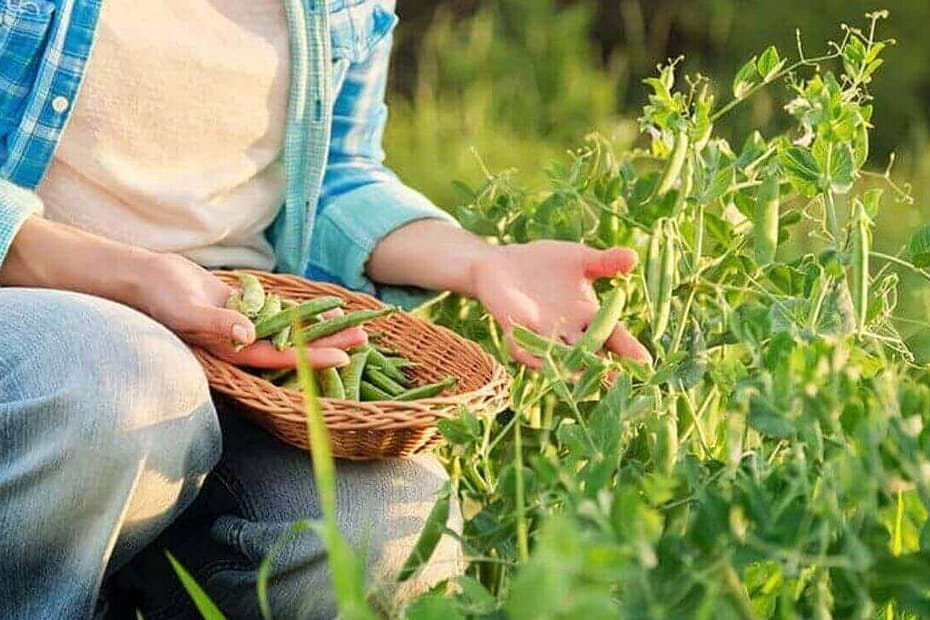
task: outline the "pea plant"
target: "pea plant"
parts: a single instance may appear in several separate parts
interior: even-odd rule
[[[645,83],[651,94],[639,122],[648,147],[619,155],[598,135],[549,171],[550,188],[536,192],[520,187],[510,173],[488,173],[481,187],[469,188],[458,214],[464,226],[501,244],[563,238],[601,248],[625,245],[641,250],[640,268],[629,277],[602,284],[602,310],[591,334],[574,348],[518,328],[517,340],[547,362],[541,373],[514,369],[513,410],[493,421],[464,414],[441,425],[450,445],[445,454],[466,520],[462,541],[471,565],[452,598],[437,591],[419,599],[403,611],[409,618],[930,618],[930,374],[907,349],[897,308],[898,272],[904,268],[930,280],[930,229],[915,233],[908,252],[884,255],[872,247],[872,227],[882,211],[910,201],[909,190],[868,166],[872,108],[869,85],[891,43],[876,36],[885,12],[868,14],[864,29],[847,27],[822,56],[806,56],[799,34],[795,60],[771,46],[742,66],[727,93],[702,75],[679,77],[680,61],[672,59]],[[793,129],[769,138],[755,131],[736,147],[717,134],[729,113],[763,89],[787,93],[784,109]],[[475,303],[450,297],[434,308],[435,316],[507,360],[500,332]],[[603,325],[623,321],[654,352],[653,368],[599,354]]]

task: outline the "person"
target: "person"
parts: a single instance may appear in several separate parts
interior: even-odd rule
[[[293,523],[320,515],[308,457],[228,413],[229,404],[211,399],[204,375],[186,345],[203,347],[233,363],[266,368],[294,366],[296,354],[256,342],[251,323],[223,306],[231,290],[209,270],[241,267],[297,273],[411,305],[437,289],[478,298],[506,332],[513,322],[574,342],[598,307],[591,280],[629,271],[637,257],[630,249],[597,250],[558,241],[497,248],[460,229],[452,219],[384,167],[385,86],[395,15],[391,0],[0,0],[0,332],[0,524],[0,616],[7,618],[87,617],[138,608],[147,619],[189,617],[194,610],[164,556],[169,549],[231,618],[258,617],[255,570]],[[388,584],[410,550],[446,474],[433,457],[337,465],[340,527],[366,557],[370,584]],[[335,616],[324,549],[314,533],[289,538],[275,558],[267,592],[276,618]],[[342,366],[365,335],[356,328],[311,345],[307,353],[314,367]],[[428,569],[407,587],[407,596],[462,570],[461,549],[447,536]],[[607,343],[614,352],[644,361],[649,353],[620,325]],[[540,362],[511,343],[511,356],[533,368]]]

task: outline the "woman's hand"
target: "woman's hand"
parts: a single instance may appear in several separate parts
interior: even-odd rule
[[[575,243],[552,241],[539,241],[527,244],[498,247],[475,263],[472,271],[473,295],[481,301],[505,331],[511,354],[514,359],[530,367],[540,368],[540,360],[517,346],[512,337],[512,326],[517,323],[542,335],[561,339],[570,344],[578,341],[600,306],[592,285],[594,280],[628,273],[637,263],[637,253],[627,248],[616,248],[600,251]],[[624,326],[618,325],[607,341],[606,348],[623,357],[649,364],[651,360],[648,350],[632,336]]]
[[[518,347],[512,337],[512,324],[519,324],[540,334],[560,338],[570,344],[577,341],[599,308],[592,281],[630,272],[638,256],[631,249],[621,248],[599,251],[577,243],[550,241],[539,241],[521,245],[493,246],[473,234],[439,220],[420,220],[399,228],[386,237],[377,245],[367,266],[368,275],[375,281],[389,284],[414,285],[433,290],[448,290],[479,299],[505,330],[512,355],[516,360],[534,368],[541,367],[541,361]],[[623,326],[617,325],[605,346],[621,356],[647,363],[651,362],[649,353]]]
[[[294,367],[297,361],[296,351],[292,349],[281,351],[276,350],[269,341],[255,341],[255,328],[244,315],[224,307],[232,289],[213,274],[181,256],[165,254],[155,255],[149,261],[148,285],[139,291],[133,305],[170,329],[187,343],[202,347],[218,357],[234,364],[259,368],[273,368]],[[352,328],[317,341],[307,347],[307,356],[312,367],[319,368],[345,365],[350,362],[345,350],[367,343],[367,336],[362,328]],[[245,347],[237,351],[237,345]]]

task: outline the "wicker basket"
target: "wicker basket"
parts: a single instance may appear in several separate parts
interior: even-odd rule
[[[478,346],[448,330],[401,312],[366,324],[366,329],[382,333],[381,343],[418,364],[404,370],[415,384],[432,383],[452,374],[460,380],[451,395],[409,402],[359,402],[320,398],[320,407],[330,433],[333,452],[336,457],[355,460],[410,456],[435,446],[441,440],[435,424],[439,419],[457,416],[460,406],[478,415],[492,415],[504,409],[508,403],[509,377],[504,368]],[[303,448],[309,448],[303,396],[301,392],[282,388],[219,359],[197,348],[195,352],[203,366],[212,389],[238,402],[237,409],[286,443]],[[266,289],[286,298],[300,301],[324,295],[333,295],[344,298],[346,310],[374,308],[383,305],[372,297],[329,284],[313,282],[296,276],[251,272],[259,278]],[[237,281],[232,272],[217,272],[218,276],[231,284]]]

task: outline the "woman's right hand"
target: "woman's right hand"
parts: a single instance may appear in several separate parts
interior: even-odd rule
[[[202,347],[218,357],[234,364],[259,368],[280,368],[296,366],[297,355],[294,349],[279,351],[268,341],[255,341],[255,330],[248,318],[236,311],[224,308],[232,289],[212,273],[181,256],[170,254],[157,254],[148,259],[146,285],[136,292],[137,299],[131,304],[167,327],[189,344]],[[366,344],[367,336],[362,328],[352,328],[314,342],[307,347],[307,357],[312,367],[319,368],[347,365],[350,361],[346,350]]]

